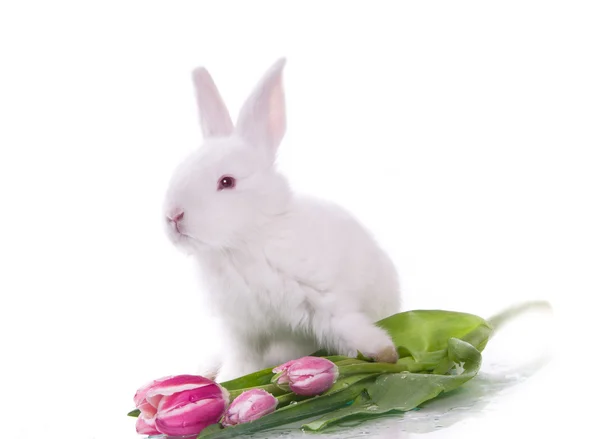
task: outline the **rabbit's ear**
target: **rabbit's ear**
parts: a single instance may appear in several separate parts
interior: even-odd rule
[[[225,105],[221,96],[209,72],[203,67],[198,67],[192,71],[192,77],[194,85],[201,126],[204,138],[213,137],[222,137],[231,135],[234,131],[234,127],[228,110]]]
[[[237,123],[236,129],[240,135],[254,145],[268,148],[270,153],[275,153],[286,131],[286,121],[285,100],[282,77],[282,72],[286,62],[286,58],[280,58],[271,67],[260,80],[252,93],[241,108]]]

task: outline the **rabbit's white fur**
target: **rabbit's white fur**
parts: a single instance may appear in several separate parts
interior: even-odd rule
[[[217,378],[221,382],[261,368],[273,366],[324,348],[340,354],[355,356],[358,351],[381,361],[396,362],[397,354],[388,334],[372,322],[400,311],[400,297],[397,273],[392,262],[366,229],[346,211],[334,204],[292,192],[285,178],[275,167],[276,152],[285,132],[286,119],[282,75],[285,59],[280,59],[267,71],[243,106],[235,127],[210,75],[205,68],[194,69],[193,76],[204,139],[204,144],[181,163],[174,173],[168,189],[164,205],[167,234],[174,244],[196,258],[205,289],[223,324],[223,362]],[[221,176],[233,176],[237,182],[234,189],[217,190]],[[185,214],[178,224],[169,219],[181,212]]]

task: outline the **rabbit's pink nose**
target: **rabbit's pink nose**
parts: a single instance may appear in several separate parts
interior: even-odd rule
[[[179,211],[175,211],[168,215],[167,217],[169,221],[177,223],[182,220],[184,216],[184,213],[185,212],[177,210]]]

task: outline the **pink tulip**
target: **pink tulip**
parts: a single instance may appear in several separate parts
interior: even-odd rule
[[[284,388],[289,388],[293,392],[299,395],[306,396],[311,396],[319,394],[329,389],[336,382],[338,375],[338,368],[334,363],[324,358],[307,356],[299,359],[290,361],[273,369],[273,372],[277,374],[274,378],[277,384]]]
[[[274,396],[262,389],[251,389],[240,394],[231,404],[225,414],[222,424],[224,426],[230,426],[250,422],[275,411],[278,401]]]
[[[140,412],[136,426],[136,431],[141,434],[190,435],[197,434],[209,425],[217,423],[222,416],[227,406],[229,399],[228,392],[215,382],[204,377],[192,375],[181,375],[177,376],[160,378],[138,389],[133,399]]]

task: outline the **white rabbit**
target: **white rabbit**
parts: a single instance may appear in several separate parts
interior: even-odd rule
[[[356,356],[358,352],[382,362],[396,362],[397,353],[389,335],[372,322],[400,311],[400,296],[398,278],[394,265],[367,230],[345,210],[332,203],[294,193],[285,178],[275,167],[276,154],[286,129],[285,104],[282,73],[286,60],[282,57],[266,73],[243,105],[235,127],[209,72],[204,68],[196,68],[192,74],[204,140],[204,144],[177,167],[168,186],[164,207],[166,230],[171,241],[196,259],[207,294],[223,324],[223,359],[217,380],[223,381],[260,369],[277,365],[323,348],[342,355]]]

